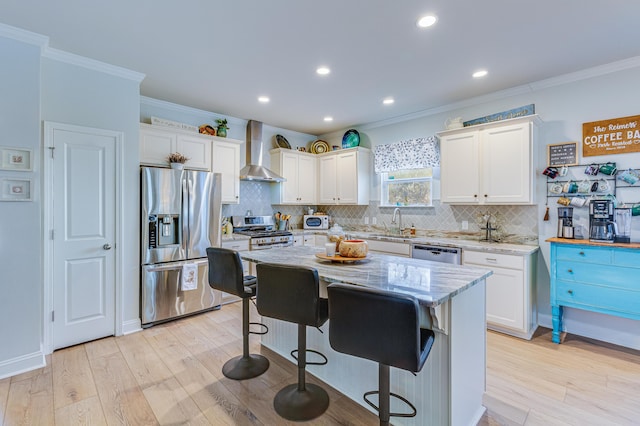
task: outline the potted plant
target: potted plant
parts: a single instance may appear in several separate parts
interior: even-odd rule
[[[227,135],[228,124],[227,123],[227,119],[218,119],[216,120],[217,124],[217,136],[222,137],[226,137]]]
[[[189,158],[185,156],[178,152],[176,152],[168,155],[167,159],[172,169],[183,169],[184,165],[189,159]]]

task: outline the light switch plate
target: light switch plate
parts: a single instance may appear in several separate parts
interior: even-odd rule
[[[367,225],[369,224],[369,217],[366,217],[365,215],[364,220],[364,224]]]
[[[462,221],[461,225],[461,229],[464,230],[468,230],[469,228],[469,226],[468,221],[464,220],[465,221]]]

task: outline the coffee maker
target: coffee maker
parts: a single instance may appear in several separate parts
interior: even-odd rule
[[[574,238],[573,215],[573,207],[558,207],[558,219],[557,238]]]
[[[589,241],[596,242],[613,243],[616,235],[616,226],[614,220],[614,204],[612,200],[604,199],[591,200],[589,208],[590,220],[589,228],[590,232]]]

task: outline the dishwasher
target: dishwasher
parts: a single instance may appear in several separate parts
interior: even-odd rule
[[[446,247],[430,245],[414,244],[412,246],[412,258],[452,264],[461,264],[461,249],[453,247]]]

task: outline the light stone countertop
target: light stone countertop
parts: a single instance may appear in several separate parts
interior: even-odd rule
[[[374,253],[370,253],[365,260],[354,263],[337,263],[316,258],[315,253],[325,253],[323,248],[300,246],[292,247],[275,248],[268,250],[246,251],[239,252],[244,261],[311,267],[317,269],[320,278],[328,283],[339,282],[392,291],[415,296],[421,305],[432,308],[444,303],[459,293],[486,279],[493,272],[487,269],[433,262]]]
[[[531,244],[520,244],[497,242],[489,242],[465,238],[463,234],[458,238],[450,238],[438,235],[430,236],[417,236],[413,237],[384,235],[369,232],[355,231],[345,231],[345,234],[351,238],[358,238],[368,240],[374,240],[410,244],[420,244],[435,245],[447,247],[456,247],[465,250],[474,250],[487,252],[525,256],[534,253],[539,250],[539,246]],[[293,234],[315,234],[326,235],[328,231],[308,230],[293,230]],[[452,233],[441,233],[449,235]]]

